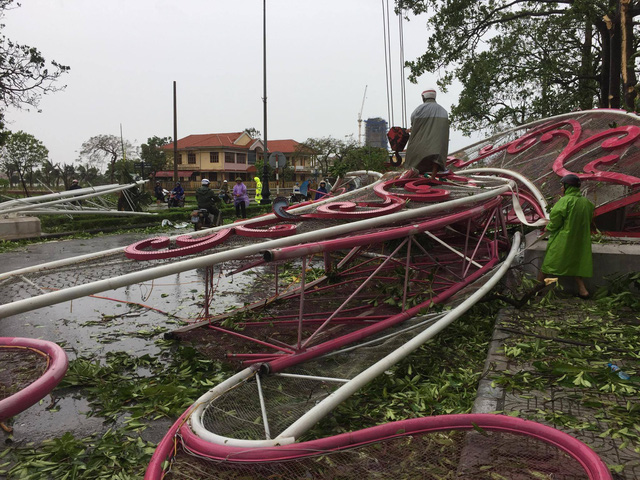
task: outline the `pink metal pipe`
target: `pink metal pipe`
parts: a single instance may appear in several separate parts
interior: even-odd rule
[[[313,455],[325,454],[347,448],[352,448],[399,437],[451,430],[467,430],[480,429],[527,436],[536,439],[559,449],[581,464],[589,480],[611,480],[611,475],[607,467],[593,450],[585,444],[571,436],[554,428],[532,421],[504,415],[486,414],[455,414],[415,418],[387,423],[365,429],[310,441],[272,447],[255,448],[237,447],[212,443],[197,437],[181,417],[171,429],[152,458],[145,480],[160,480],[162,472],[158,472],[158,466],[171,456],[173,441],[164,441],[168,437],[172,440],[178,429],[190,452],[213,460],[238,464],[245,464],[294,460]],[[149,475],[152,470],[156,472],[153,477]]]
[[[391,257],[387,257],[389,258],[383,262],[378,269],[361,284],[336,310],[305,342],[302,347],[305,347],[318,335],[325,327],[347,304],[350,301],[357,296],[358,293],[364,288],[371,278],[373,278],[376,272],[384,266]],[[407,242],[405,241],[401,243],[391,255],[395,255],[395,253]]]
[[[399,314],[394,315],[385,320],[359,330],[310,348],[306,351],[267,363],[265,366],[270,372],[279,372],[289,367],[319,356],[351,343],[358,341],[408,319],[418,314],[420,310],[433,303],[438,303],[445,300],[466,286],[482,276],[486,272],[491,270],[499,261],[497,257],[491,260],[481,269],[468,276],[465,280],[454,285],[446,291],[418,305]]]
[[[49,363],[46,371],[37,379],[26,387],[10,396],[0,400],[0,422],[8,419],[25,410],[39,401],[55,388],[65,375],[68,367],[68,359],[66,354],[60,346],[52,342],[36,339],[16,337],[0,337],[0,347],[5,348],[12,348],[17,349],[24,348],[36,350],[45,354],[49,357]]]
[[[344,238],[340,238],[276,249],[267,250],[263,253],[266,261],[274,261],[285,260],[327,251],[340,250],[370,244],[378,243],[399,238],[403,238],[420,233],[427,230],[436,230],[457,222],[478,216],[497,207],[501,203],[501,199],[495,198],[482,205],[443,217],[432,219],[419,223],[380,232],[376,232]]]
[[[294,352],[293,350],[284,348],[280,346],[280,347],[267,342],[261,341],[257,339],[244,335],[225,329],[211,325],[209,325],[209,328],[214,330],[234,336],[256,343],[260,345],[265,346],[288,353],[293,354]]]

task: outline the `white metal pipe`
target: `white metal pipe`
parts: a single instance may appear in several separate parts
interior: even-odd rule
[[[255,377],[259,398],[265,433],[265,437],[267,440],[271,439],[270,429],[269,426],[267,413],[262,388],[260,377],[260,373],[258,372]]]
[[[196,402],[197,407],[191,415],[190,420],[193,432],[203,440],[222,445],[238,446],[245,448],[263,448],[292,443],[331,411],[365,385],[388,369],[402,360],[461,316],[491,290],[508,270],[520,247],[520,233],[516,232],[513,238],[511,249],[508,256],[504,262],[484,285],[458,306],[446,314],[442,318],[406,343],[360,373],[351,380],[340,387],[304,414],[273,440],[258,440],[236,439],[218,435],[206,429],[201,420],[203,411],[206,405],[248,376],[241,377],[237,374],[200,397]],[[238,380],[231,381],[237,376]]]
[[[10,200],[6,202],[2,202],[0,205],[0,211],[7,207],[17,204],[26,204],[24,203],[34,204],[44,200],[58,199],[62,197],[72,197],[79,194],[83,194],[93,192],[98,192],[115,188],[120,184],[109,184],[111,185],[106,185],[94,187],[89,187],[73,190],[69,190],[48,194]]]
[[[52,209],[38,209],[34,210],[19,211],[19,213],[23,215],[89,215],[87,214],[96,215],[123,216],[143,216],[158,217],[157,213],[126,211],[108,210],[90,209],[74,210]],[[33,206],[29,207],[33,209]],[[1,211],[0,215],[2,215]]]
[[[95,192],[82,195],[65,196],[69,198],[59,198],[56,200],[40,203],[37,205],[45,206],[49,206],[92,198],[97,196],[114,193],[132,188],[137,185],[137,183],[116,187],[108,190],[104,190],[97,193]],[[19,212],[33,207],[33,205],[28,206],[26,205],[21,205],[23,206],[0,210],[0,214],[4,215],[15,212]],[[70,192],[78,192],[76,190]]]
[[[298,374],[282,373],[275,373],[272,375],[277,376],[300,379],[305,379],[317,381],[333,382],[342,383],[346,383],[350,381],[349,379],[345,379],[330,377],[315,376]]]
[[[265,250],[294,245],[355,232],[437,213],[447,210],[485,201],[500,195],[510,189],[509,184],[501,187],[451,201],[403,211],[393,214],[367,219],[319,230],[263,242],[200,257],[192,258],[115,277],[96,281],[9,303],[0,306],[0,319],[9,316],[66,301],[182,272],[208,266],[257,254]],[[10,274],[4,274],[0,279],[5,278]]]
[[[472,168],[459,170],[457,173],[465,174],[470,173],[494,173],[506,175],[516,179],[526,186],[539,203],[546,215],[547,201],[535,184],[526,177],[518,172],[506,169],[484,167],[482,168]]]
[[[206,429],[201,421],[203,412],[207,405],[217,398],[224,394],[229,390],[256,374],[256,370],[252,368],[246,368],[221,383],[203,395],[194,403],[193,410],[189,417],[190,426],[197,435],[208,442],[237,447],[272,447],[276,444],[281,445],[289,444],[294,442],[295,438],[280,438],[276,443],[273,439],[269,440],[247,440],[230,438],[215,434]]]
[[[374,177],[378,179],[382,177],[383,176],[380,172],[374,171],[362,170],[358,170],[360,171],[356,171],[346,172],[345,177],[355,176],[359,176],[368,175]]]
[[[308,411],[280,434],[284,438],[298,438],[337,406],[348,398],[358,390],[388,369],[402,360],[461,316],[493,288],[507,271],[520,248],[520,233],[516,232],[513,238],[512,246],[507,258],[500,267],[482,287],[436,323],[425,330],[409,341],[353,378],[352,381],[342,386]],[[276,441],[280,438],[276,437]]]
[[[78,263],[111,255],[122,253],[125,247],[116,247],[116,248],[68,258],[36,265],[4,273],[0,273],[0,281],[15,275],[20,275],[38,272]],[[174,241],[180,236],[186,235],[191,236],[201,236],[210,234],[229,227],[226,225],[214,227],[208,229],[204,229],[197,232],[182,232],[170,237],[170,241]],[[318,205],[339,200],[342,196],[336,197],[328,197],[311,205],[306,205],[289,210],[297,214],[302,214],[312,210]],[[273,220],[277,219],[276,215],[272,213],[270,214],[233,223],[233,226],[246,226],[267,220]],[[371,190],[379,183],[385,180],[380,180],[366,187]]]

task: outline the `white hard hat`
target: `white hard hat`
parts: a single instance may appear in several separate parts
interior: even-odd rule
[[[209,180],[205,178],[206,179],[202,179],[201,184],[204,185],[209,185],[210,181]]]
[[[429,88],[422,92],[422,97],[423,101],[429,99],[435,99],[436,97],[436,92],[435,88]]]
[[[227,183],[228,183],[228,180],[225,179],[224,182]]]

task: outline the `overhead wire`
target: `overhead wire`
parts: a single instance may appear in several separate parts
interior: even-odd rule
[[[388,119],[389,117],[391,125],[395,125],[393,107],[393,92],[392,77],[390,71],[391,58],[390,43],[389,16],[389,7],[388,0],[382,0],[383,33],[384,41],[385,63],[386,90],[387,96]]]
[[[403,21],[402,10],[400,9],[398,13],[399,28],[400,62],[400,80],[401,96],[402,118],[402,127],[405,128],[407,127],[407,119],[406,96],[405,78],[404,71],[405,58],[404,55],[404,44]]]
[[[391,45],[390,13],[389,0],[382,0],[383,37],[384,41],[385,63],[385,73],[388,115],[390,122],[390,126],[395,126],[394,110],[393,83]],[[402,10],[398,10],[398,17],[399,51],[401,110],[401,121],[403,129],[407,127],[406,87],[406,81],[404,73],[405,64],[404,45],[403,19]]]

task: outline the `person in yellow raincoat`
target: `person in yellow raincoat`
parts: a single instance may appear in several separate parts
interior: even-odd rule
[[[259,177],[257,176],[253,178],[256,184],[255,199],[258,204],[261,202],[262,198],[262,184]]]
[[[574,276],[578,289],[578,295],[584,299],[589,298],[589,293],[585,286],[583,278],[593,277],[593,269],[591,239],[591,225],[595,207],[592,202],[582,196],[580,190],[580,178],[572,173],[562,177],[563,195],[550,211],[550,220],[546,227],[546,231],[550,233],[545,257],[538,278],[542,282],[546,276]]]

